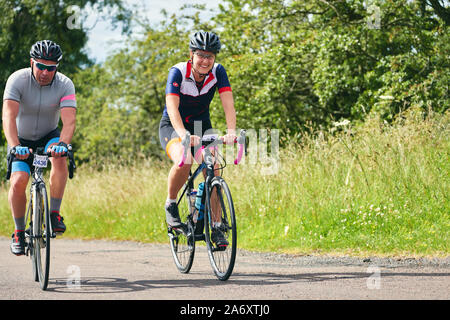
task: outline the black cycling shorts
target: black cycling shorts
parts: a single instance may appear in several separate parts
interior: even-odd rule
[[[19,137],[19,141],[21,146],[25,146],[33,150],[33,153],[37,148],[44,147],[45,151],[51,144],[59,142],[60,130],[56,128],[41,139],[35,141],[29,140],[24,139]],[[33,156],[29,156],[26,160],[21,160],[14,158],[12,164],[12,168],[11,172],[22,171],[26,172],[29,174],[31,174],[33,168],[32,163],[33,165]],[[11,147],[8,144],[8,154]]]
[[[181,138],[177,134],[170,121],[170,118],[163,116],[160,122],[159,131],[160,142],[162,147],[165,151],[168,156],[172,159],[168,151],[171,144],[175,142],[180,142]],[[209,119],[202,121],[196,121],[193,123],[183,123],[186,130],[190,132],[191,135],[196,135],[202,137],[205,133],[209,134],[213,133],[211,131],[205,132],[212,129],[211,121]],[[193,147],[192,150],[193,153]]]

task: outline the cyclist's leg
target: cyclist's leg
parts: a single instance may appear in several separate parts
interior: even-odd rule
[[[192,155],[189,151],[184,164],[181,168],[178,165],[182,158],[183,154],[183,147],[181,143],[181,139],[172,126],[169,119],[165,118],[161,120],[159,132],[161,145],[170,159],[174,162],[169,172],[168,179],[168,199],[176,199],[179,191],[187,180],[192,164]]]
[[[55,158],[51,157],[50,160],[51,164],[50,179],[49,178],[50,186],[50,197],[56,199],[62,199],[64,194],[65,187],[67,182],[68,174],[67,160],[66,157]],[[47,142],[45,146],[45,150],[59,142],[59,137],[54,137]]]
[[[192,155],[188,152],[185,164],[181,167],[178,166],[178,164],[182,158],[183,148],[180,142],[176,142],[169,146],[168,153],[173,161],[174,162],[169,172],[168,179],[168,199],[176,199],[177,195],[179,191],[183,186],[189,176],[189,174],[192,164]]]
[[[23,230],[25,223],[26,203],[27,199],[26,194],[26,190],[31,173],[32,157],[30,156],[24,160],[15,159],[13,160],[11,169],[10,186],[8,197],[11,210],[16,226],[16,230]],[[35,146],[32,141],[30,141],[19,138],[20,143],[22,146],[26,146],[35,151]],[[6,150],[10,150],[9,144]]]
[[[211,193],[210,197],[210,201],[212,213],[212,218],[213,226],[220,224],[222,221],[222,216],[221,205],[220,200],[217,193],[217,188],[214,188]],[[218,176],[218,170],[215,171],[215,176]],[[217,170],[218,166],[218,164],[216,168]]]
[[[65,232],[66,227],[60,214],[60,209],[68,177],[67,157],[54,158],[50,157],[51,166],[49,182],[50,188],[50,216],[52,220],[52,227],[55,232]],[[59,137],[60,133],[59,130],[54,130],[41,140],[44,147],[45,152],[53,145],[59,143]]]
[[[25,254],[25,233],[26,223],[25,219],[27,198],[26,195],[26,189],[28,184],[30,173],[30,167],[26,161],[16,160],[12,164],[10,182],[10,187],[8,195],[8,199],[10,206],[13,219],[14,220],[15,230],[12,236],[11,248],[11,252],[16,255],[21,255]]]
[[[180,142],[174,142],[168,149],[168,154],[174,162],[169,172],[168,177],[168,193],[165,205],[166,215],[166,219],[167,223],[173,227],[179,226],[182,222],[180,216],[177,205],[177,201],[178,193],[185,183],[188,178],[192,162],[189,152],[185,164],[180,168],[178,164],[182,157],[183,148]]]
[[[67,159],[64,157],[62,158],[50,158],[51,163],[50,180],[49,178],[50,186],[50,214],[51,222],[54,232],[62,233],[66,231],[66,227],[63,221],[63,219],[60,213],[60,209],[66,185],[68,177]]]
[[[22,161],[15,161],[12,165],[12,172],[10,180],[10,187],[8,197],[9,202],[13,217],[15,221],[16,226],[16,230],[24,230],[25,224],[24,220],[26,211],[26,203],[27,199],[26,194],[26,189],[28,184],[30,173],[29,165]]]
[[[162,118],[159,131],[161,145],[170,159],[174,162],[168,174],[168,186],[167,199],[165,203],[166,221],[171,227],[178,227],[181,223],[181,221],[176,203],[177,196],[179,191],[187,180],[192,163],[192,155],[188,152],[185,164],[181,167],[177,166],[182,158],[183,150],[179,136],[177,135],[168,118]]]

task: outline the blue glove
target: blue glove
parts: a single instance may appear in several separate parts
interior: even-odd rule
[[[63,142],[61,142],[57,145],[53,145],[51,150],[56,153],[61,153],[63,154],[68,152],[67,144]]]
[[[19,145],[15,147],[15,153],[16,155],[20,155],[22,156],[30,153],[29,150],[29,148],[27,147],[21,146]]]

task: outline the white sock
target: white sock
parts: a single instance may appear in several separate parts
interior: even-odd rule
[[[176,203],[176,199],[171,199],[167,198],[166,201],[166,205],[170,205],[172,203]]]

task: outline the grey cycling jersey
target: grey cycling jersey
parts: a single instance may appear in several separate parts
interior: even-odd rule
[[[13,100],[19,102],[19,112],[16,121],[18,133],[18,137],[28,140],[37,140],[43,137],[51,131],[57,128],[60,116],[60,109],[66,107],[76,107],[75,89],[72,81],[66,76],[58,72],[56,73],[52,83],[46,86],[41,86],[32,75],[31,68],[26,68],[14,72],[8,79],[4,93],[3,100]]]

